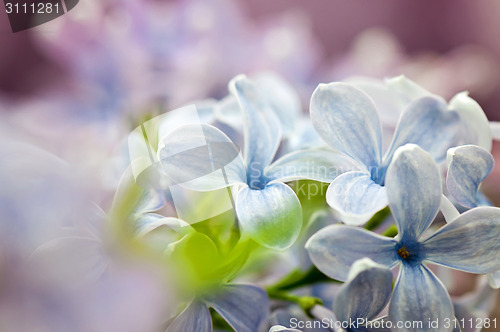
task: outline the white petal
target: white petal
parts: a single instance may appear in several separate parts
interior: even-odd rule
[[[388,203],[386,191],[385,187],[380,186],[371,179],[370,175],[364,172],[355,171],[345,173],[337,177],[328,187],[326,195],[327,203],[338,213],[340,220],[346,224],[353,225],[361,225],[368,221],[376,212],[386,207]]]

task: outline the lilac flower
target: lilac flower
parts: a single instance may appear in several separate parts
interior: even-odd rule
[[[428,319],[453,319],[454,315],[452,303],[446,290],[442,284],[426,266],[427,262],[442,265],[472,273],[488,273],[498,270],[500,266],[500,244],[497,239],[500,231],[500,209],[488,207],[475,208],[461,215],[452,222],[444,226],[428,238],[423,239],[422,235],[432,222],[438,211],[442,194],[440,176],[436,165],[431,155],[415,145],[410,144],[398,149],[387,172],[386,184],[390,208],[395,219],[399,234],[396,238],[385,237],[354,227],[339,225],[326,227],[311,237],[306,246],[313,262],[322,272],[333,278],[343,280],[347,279],[347,272],[354,261],[363,257],[369,257],[374,261],[388,267],[400,266],[400,271],[389,309],[389,320],[394,321],[428,321]]]
[[[300,178],[331,179],[337,175],[337,169],[329,168],[330,172],[325,174],[316,162],[326,160],[330,165],[342,162],[352,167],[352,163],[344,161],[339,154],[326,151],[312,151],[296,156],[292,154],[284,157],[275,163],[271,163],[281,140],[281,130],[279,122],[266,99],[251,81],[241,75],[230,82],[230,91],[235,96],[244,115],[244,157],[240,154],[234,144],[223,132],[210,125],[186,126],[174,131],[162,139],[162,147],[158,151],[158,159],[162,161],[166,173],[174,176],[177,180],[189,189],[208,191],[235,185],[237,194],[235,201],[235,210],[243,232],[264,246],[279,249],[287,249],[296,239],[302,226],[302,214],[300,202],[292,189],[282,182]],[[212,145],[212,151],[208,155],[202,156],[198,148],[201,142]],[[181,157],[172,157],[179,151],[193,151]],[[317,167],[304,167],[309,164]],[[226,174],[221,174],[222,169]]]
[[[382,126],[383,133],[384,147],[390,142],[398,123],[398,120],[408,104],[415,101],[420,98],[427,97],[437,98],[445,102],[440,96],[428,91],[404,76],[402,75],[396,77],[387,79],[383,81],[362,77],[358,77],[346,79],[345,82],[353,85],[368,94],[374,101],[377,108]],[[492,136],[493,126],[490,130],[490,124],[484,112],[481,107],[476,101],[469,97],[467,92],[460,92],[452,97],[448,104],[448,109],[457,112],[460,118],[460,135],[455,145],[473,144],[478,145],[489,151],[492,145]]]
[[[215,294],[206,296],[204,298],[195,300],[188,305],[181,314],[176,317],[168,327],[167,332],[212,332],[212,322],[209,310],[210,306],[223,317],[236,332],[253,332],[258,331],[260,327],[267,317],[269,304],[267,294],[264,290],[258,287],[250,285],[224,285]]]
[[[397,148],[408,143],[417,144],[430,153],[435,160],[439,162],[445,158],[447,149],[454,145],[460,125],[458,112],[449,109],[442,99],[429,96],[418,98],[408,104],[401,116],[391,144],[382,158],[382,138],[380,121],[373,101],[367,94],[348,84],[342,83],[332,83],[327,85],[320,84],[311,97],[311,117],[313,124],[323,140],[333,148],[344,154],[345,158],[352,159],[358,164],[357,168],[348,169],[332,181],[327,192],[327,202],[340,216],[346,224],[360,225],[367,221],[373,214],[388,205],[385,186],[386,170],[390,165]]]
[[[314,322],[309,321],[311,326],[321,327],[336,331],[358,331],[359,329],[369,331],[374,330],[381,331],[385,331],[382,324],[378,325],[378,329],[370,328],[368,322],[373,320],[385,307],[389,301],[391,294],[392,278],[392,274],[390,270],[384,266],[377,264],[368,258],[364,258],[355,262],[350,270],[346,282],[339,289],[333,305],[333,311],[330,311],[323,307],[317,306],[312,309],[311,314],[318,320]],[[282,327],[281,330],[276,326],[269,331],[294,331],[295,330]],[[325,326],[324,321],[329,323]],[[291,322],[281,322],[284,324]]]
[[[465,207],[472,208],[482,205],[489,205],[487,200],[479,189],[481,182],[492,172],[494,165],[494,157],[487,151],[479,146],[469,145],[461,146],[448,150],[448,171],[446,179],[446,184],[450,195],[460,204]]]

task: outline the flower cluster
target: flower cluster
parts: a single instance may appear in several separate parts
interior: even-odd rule
[[[230,81],[228,95],[219,100],[205,100],[150,118],[127,135],[127,148],[119,159],[127,163],[110,207],[104,211],[96,206],[98,191],[90,180],[86,184],[68,163],[40,149],[2,123],[0,151],[0,320],[5,331],[48,329],[56,331],[165,331],[169,332],[218,331],[258,332],[263,331],[474,330],[494,324],[488,317],[500,279],[500,209],[493,207],[480,186],[493,169],[492,129],[480,106],[465,93],[458,93],[449,103],[402,76],[380,81],[359,79],[319,85],[311,97],[309,117],[302,112],[301,100],[294,88],[278,75],[267,73],[249,77],[241,74]],[[464,275],[447,268],[483,275],[469,295],[455,294]]]
[[[211,331],[213,326],[241,331],[295,331],[300,325],[341,330],[454,330],[463,317],[484,317],[489,309],[478,310],[448,293],[454,279],[444,267],[476,274],[488,274],[491,287],[499,285],[500,255],[500,209],[492,207],[479,186],[493,168],[491,127],[479,105],[465,93],[458,93],[449,103],[402,76],[382,81],[337,82],[319,85],[310,99],[310,120],[302,114],[300,101],[292,87],[279,77],[269,74],[256,77],[236,76],[229,84],[229,95],[219,101],[201,102],[172,111],[146,122],[129,136],[130,166],[120,183],[110,215],[129,245],[141,245],[152,257],[160,257],[172,273],[170,280],[175,285],[177,310],[166,323],[167,331]],[[395,129],[378,115],[389,110],[398,110],[390,116],[400,116]],[[393,267],[399,271],[392,291]]]

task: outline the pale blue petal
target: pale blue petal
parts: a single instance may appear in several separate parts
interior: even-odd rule
[[[286,152],[290,152],[299,150],[303,149],[325,147],[326,143],[323,141],[314,128],[309,117],[304,116],[298,119],[297,128],[294,135],[289,136],[285,144]]]
[[[281,139],[281,129],[279,121],[268,102],[256,85],[243,75],[239,75],[229,83],[229,90],[236,98],[243,112],[245,121],[244,127],[245,135],[245,142],[244,157],[250,177],[254,178],[253,172],[261,172],[273,159]]]
[[[422,250],[423,258],[432,262],[468,272],[481,274],[490,273],[500,269],[500,209],[491,207],[479,207],[466,212],[452,222],[445,225],[429,238],[424,241]]]
[[[329,183],[342,173],[361,168],[356,162],[344,154],[336,151],[324,149],[309,149],[290,153],[282,157],[265,169],[264,175],[270,180],[276,180],[284,182],[300,179],[309,179],[317,181]]]
[[[254,190],[248,187],[243,188],[238,194],[235,207],[238,218],[244,232],[261,245],[271,248],[281,250],[288,248],[294,243],[300,232],[302,224],[302,209],[298,198],[291,188],[282,183],[273,183],[266,186],[261,190]]]
[[[312,122],[318,133],[327,144],[361,162],[367,166],[379,166],[381,159],[381,127],[375,106],[370,98],[362,91],[348,84],[342,83],[331,83],[329,84],[320,84],[312,94],[310,109]]]
[[[356,171],[345,173],[337,177],[330,185],[327,190],[326,196],[327,202],[337,213],[341,221],[350,225],[361,225],[368,221],[376,212],[386,207],[388,203],[386,189],[373,181],[368,173]]]
[[[360,318],[371,320],[377,316],[385,307],[389,301],[391,293],[392,281],[392,272],[387,268],[375,263],[368,258],[364,258],[355,262],[352,267],[350,272],[348,281],[342,285],[334,302],[333,310],[338,320],[343,321],[356,320]]]
[[[430,153],[435,160],[439,162],[445,159],[447,150],[456,144],[460,123],[458,113],[447,110],[447,106],[441,99],[430,97],[425,97],[416,100],[410,103],[401,115],[391,146],[384,159],[385,166],[389,164],[395,152],[399,147],[409,143],[417,144],[422,148]]]
[[[386,186],[390,209],[396,221],[397,226],[403,242],[413,242],[419,238],[423,232],[427,229],[434,219],[440,206],[441,198],[441,178],[436,164],[429,154],[416,145],[409,144],[396,151],[393,161],[388,169],[386,177]]]
[[[442,283],[435,277],[433,273],[424,266],[420,264],[413,266],[403,263],[400,274],[393,293],[391,303],[389,307],[389,318],[392,322],[394,327],[393,331],[452,331],[452,324],[450,324],[450,328],[445,328],[444,320],[448,318],[451,323],[454,317],[453,306],[450,297]],[[413,326],[406,328],[396,328],[398,322],[413,324],[417,323],[421,324],[421,327]],[[439,320],[438,328],[434,329],[429,326],[429,320],[434,321]]]
[[[328,328],[324,328],[328,331],[342,332],[343,330],[338,328],[335,324],[338,320],[334,312],[328,309],[322,305],[315,305],[310,311],[311,316],[315,317],[317,322],[318,321],[325,322],[325,320],[329,324]],[[315,331],[319,332],[317,328]],[[323,329],[320,330],[321,332]]]
[[[214,110],[217,120],[243,133],[243,115],[237,100],[233,95],[229,95],[222,99],[221,99],[215,107]]]
[[[351,84],[365,93],[371,98],[376,105],[382,128],[389,127],[395,128],[398,122],[399,116],[404,107],[408,102],[406,98],[402,98],[399,93],[396,93],[390,89],[383,81],[375,78],[367,77],[360,77],[354,76],[343,81],[350,84]]]
[[[175,319],[169,326],[166,332],[212,332],[212,322],[208,307],[204,304],[196,301],[192,303],[178,316]]]
[[[163,137],[158,150],[158,158],[161,162],[167,176],[176,184],[181,184],[189,189],[206,191],[219,189],[237,183],[246,183],[245,167],[238,149],[226,135],[218,129],[209,125],[202,124],[182,126]]]
[[[490,174],[494,166],[494,157],[487,151],[479,146],[469,145],[453,148],[448,150],[448,171],[446,179],[446,184],[449,192],[458,203],[466,207],[471,208],[478,206],[478,192],[480,183]]]
[[[301,101],[298,94],[290,84],[276,74],[270,72],[268,73],[260,74],[253,78],[260,91],[262,91],[270,106],[279,119],[283,132],[283,136],[287,137],[293,134],[296,128],[298,119],[301,114]]]
[[[258,287],[250,285],[227,285],[217,294],[206,299],[207,303],[219,313],[229,324],[236,332],[254,332],[259,330],[259,328],[267,318],[269,311],[269,300],[266,291]]]
[[[349,270],[354,262],[365,257],[369,258],[375,262],[388,267],[393,267],[398,262],[399,258],[395,250],[396,242],[394,239],[381,236],[375,233],[359,228],[342,225],[332,225],[322,229],[313,235],[307,242],[305,246],[315,266],[322,272],[331,278],[343,281],[347,280]]]
[[[483,147],[486,151],[491,151],[492,143],[492,134],[488,120],[480,105],[474,100],[468,96],[468,92],[461,92],[456,95],[450,100],[449,109],[457,112],[460,116],[463,130],[461,134],[462,140],[461,144],[474,144]]]
[[[171,217],[166,217],[156,214],[151,213],[147,213],[140,216],[136,221],[136,232],[137,236],[143,236],[162,226],[168,227],[180,235],[185,235],[194,229],[186,222],[180,219]]]

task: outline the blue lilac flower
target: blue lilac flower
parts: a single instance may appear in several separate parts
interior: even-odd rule
[[[382,328],[383,324],[376,325],[377,329],[370,327],[369,323],[378,316],[388,303],[391,295],[392,279],[392,273],[387,267],[377,264],[368,258],[357,260],[350,269],[346,282],[339,289],[331,311],[319,306],[314,307],[311,312],[317,319],[314,324],[311,320],[310,326],[325,327],[330,330],[337,331],[357,331],[361,330],[368,331],[374,330],[381,331],[389,330]],[[273,329],[279,331],[278,326]],[[292,322],[281,322],[285,324]]]
[[[282,182],[300,178],[314,177],[333,179],[337,174],[335,169],[326,175],[318,174],[304,166],[319,159],[335,164],[340,159],[338,153],[314,151],[297,157],[292,154],[272,163],[281,140],[281,130],[279,122],[266,99],[250,80],[243,76],[239,76],[230,82],[230,91],[235,96],[244,115],[244,148],[242,157],[234,144],[223,132],[210,125],[185,126],[176,130],[162,139],[162,147],[158,151],[158,159],[162,161],[167,174],[173,174],[177,178],[183,177],[182,184],[191,189],[209,191],[235,185],[237,189],[235,208],[239,222],[245,234],[249,235],[260,244],[273,248],[284,249],[288,247],[296,240],[302,226],[302,214],[300,202],[292,189]],[[203,144],[214,147],[208,155],[198,148]],[[180,157],[171,158],[179,151],[192,151]],[[222,165],[223,169],[217,169]]]
[[[433,263],[472,273],[490,273],[500,268],[500,245],[498,238],[500,231],[500,208],[482,207],[471,209],[426,238],[421,237],[434,219],[439,209],[442,192],[439,171],[431,155],[415,145],[410,144],[398,149],[387,172],[386,183],[390,209],[395,219],[399,234],[395,239],[378,235],[359,228],[341,225],[332,225],[321,230],[310,238],[306,246],[313,262],[322,272],[335,279],[346,280],[347,272],[354,261],[363,257],[368,257],[380,264],[390,267],[399,265],[400,271],[389,309],[389,319],[393,321],[428,321],[428,319],[453,319],[454,313],[450,297],[442,284],[427,267],[426,263]]]
[[[347,158],[353,160],[359,165],[355,168],[344,169],[344,173],[332,181],[327,192],[327,202],[340,216],[346,224],[360,225],[367,221],[375,212],[387,206],[386,179],[386,172],[398,147],[408,143],[417,144],[430,153],[435,160],[439,162],[445,159],[447,149],[455,144],[460,127],[458,112],[449,109],[442,99],[430,96],[418,98],[408,104],[402,113],[391,144],[383,157],[382,152],[382,139],[381,126],[375,105],[368,95],[351,85],[343,83],[332,83],[330,84],[320,84],[311,97],[310,109],[312,122],[322,139],[333,148],[341,152]]]
[[[427,97],[437,98],[445,102],[439,95],[434,94],[418,85],[404,76],[400,75],[383,81],[361,77],[353,77],[344,81],[353,85],[368,94],[374,101],[377,108],[382,126],[383,132],[384,143],[384,147],[389,144],[392,137],[397,126],[399,118],[407,105],[412,102],[420,98]],[[459,136],[456,145],[460,145],[471,144],[478,145],[489,151],[492,145],[492,133],[493,129],[480,105],[469,96],[467,92],[460,92],[452,97],[448,104],[448,109],[456,111],[460,117]]]

